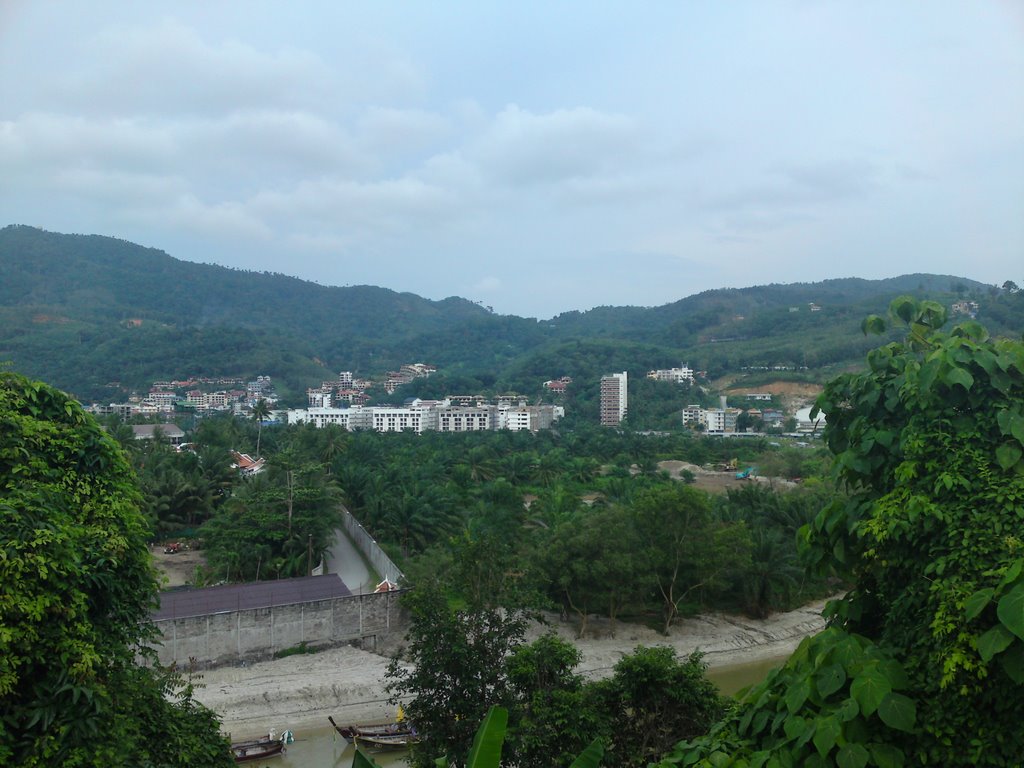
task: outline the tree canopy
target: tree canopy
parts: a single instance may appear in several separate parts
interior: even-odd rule
[[[155,637],[149,617],[157,587],[146,544],[148,533],[130,467],[115,441],[74,401],[49,386],[8,373],[0,374],[0,699],[0,764],[28,766],[161,765],[231,765],[231,757],[214,714],[192,701],[190,689],[175,674],[137,665],[137,658],[153,656],[144,646]]]
[[[804,554],[813,568],[835,572],[854,586],[829,606],[830,628],[804,642],[783,668],[748,693],[737,712],[717,726],[709,737],[679,745],[662,765],[781,766],[1019,765],[1024,748],[1018,713],[1024,709],[1024,450],[1024,343],[992,337],[973,320],[942,333],[946,313],[939,304],[904,298],[892,303],[891,318],[907,329],[906,338],[871,351],[866,372],[843,375],[829,384],[817,403],[828,419],[824,437],[835,456],[835,474],[849,494],[832,502],[801,532]],[[865,331],[880,331],[887,325],[881,317],[866,320]]]

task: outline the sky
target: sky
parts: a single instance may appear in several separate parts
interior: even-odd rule
[[[444,2],[258,2],[0,0],[0,224],[26,224],[57,232],[109,235],[165,251],[177,259],[286,274],[328,285],[376,285],[433,299],[459,295],[505,314],[542,318],[603,305],[659,306],[708,289],[850,277],[881,278],[919,272],[956,275],[991,284],[1024,283],[1024,3],[1019,0],[788,2]]]

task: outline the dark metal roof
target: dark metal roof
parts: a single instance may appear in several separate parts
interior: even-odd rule
[[[304,577],[252,583],[160,592],[160,607],[150,615],[153,620],[185,618],[241,610],[248,610],[346,597],[352,594],[336,573],[322,576]]]

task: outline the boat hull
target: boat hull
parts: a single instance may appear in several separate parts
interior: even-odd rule
[[[243,763],[276,756],[281,754],[284,750],[284,746],[281,740],[259,740],[255,741],[232,744],[232,749],[236,763]]]

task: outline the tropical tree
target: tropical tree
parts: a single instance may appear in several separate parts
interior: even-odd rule
[[[255,457],[260,457],[260,448],[263,422],[269,418],[271,411],[269,403],[261,396],[251,408],[251,418],[257,424],[258,430]]]
[[[191,690],[178,675],[139,665],[136,659],[156,660],[149,646],[156,634],[149,617],[158,587],[146,544],[148,533],[130,467],[119,447],[77,403],[54,388],[5,372],[0,379],[0,764],[23,766],[95,766],[99,765],[228,766],[233,761],[214,714],[194,701]]]
[[[681,483],[656,487],[639,496],[632,506],[632,520],[641,545],[637,556],[641,563],[640,570],[647,575],[663,604],[663,631],[667,634],[683,602],[695,595],[712,592],[726,585],[749,561],[750,540],[748,531],[743,523],[727,522],[715,518],[707,494]]]
[[[491,706],[501,704],[509,698],[509,683],[504,671],[505,658],[521,643],[528,622],[512,552],[495,539],[457,539],[450,568],[417,585],[402,598],[411,618],[406,652],[411,668],[393,659],[387,671],[387,687],[394,699],[412,697],[404,704],[407,717],[416,724],[421,740],[412,751],[413,765],[431,765],[436,754],[446,754],[451,765],[464,766],[476,727]]]
[[[751,531],[752,542],[751,559],[742,576],[743,595],[746,613],[756,618],[765,618],[774,611],[788,609],[792,595],[799,589],[804,572],[799,563],[796,549],[792,540],[783,537],[780,532],[763,528],[756,528]]]
[[[681,737],[690,738],[705,734],[727,709],[714,684],[704,676],[706,667],[699,652],[680,660],[673,649],[665,646],[639,647],[617,662],[611,677],[594,683],[588,693],[605,724],[605,733],[610,733],[606,748],[613,764],[641,768],[665,753]]]
[[[332,473],[335,460],[344,454],[348,443],[348,431],[335,424],[330,424],[319,430],[322,434],[319,457],[326,467],[328,475]]]
[[[853,587],[827,608],[832,627],[805,642],[783,668],[749,692],[736,714],[718,724],[707,738],[679,745],[663,764],[715,766],[764,765],[875,765],[1007,766],[1020,764],[1024,743],[1016,713],[1024,709],[1024,558],[1020,530],[1024,485],[1024,342],[992,339],[978,323],[969,320],[944,333],[945,310],[940,304],[903,297],[891,304],[890,317],[906,328],[906,338],[871,351],[866,372],[841,375],[827,386],[817,405],[827,418],[824,436],[834,455],[836,478],[849,494],[830,503],[801,534],[806,559],[814,568],[837,573]],[[865,320],[865,331],[883,331],[888,324],[880,317]]]
[[[581,638],[587,633],[589,616],[593,613],[603,612],[614,622],[619,611],[626,602],[639,596],[643,579],[641,560],[634,558],[633,553],[641,548],[627,509],[612,507],[594,511],[585,511],[565,520],[555,528],[537,550],[538,569],[545,573],[551,600],[578,616],[577,636]]]

